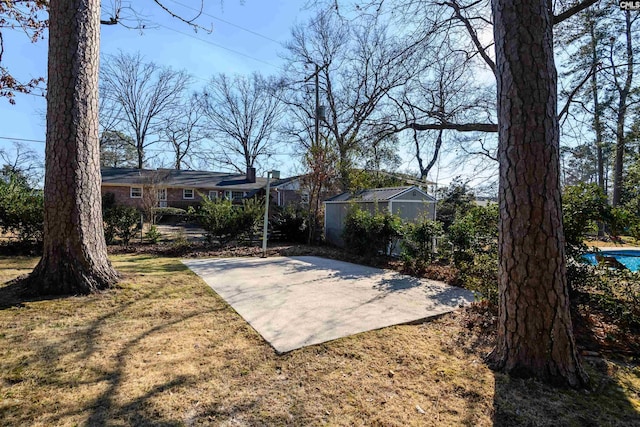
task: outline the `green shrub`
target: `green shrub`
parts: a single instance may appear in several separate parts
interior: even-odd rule
[[[621,328],[635,330],[640,329],[640,272],[632,272],[628,270],[619,270],[608,268],[604,266],[595,266],[569,259],[567,271],[568,283],[573,294],[581,293],[586,298],[591,307],[607,315]]]
[[[429,262],[433,260],[435,253],[434,240],[441,237],[443,233],[443,228],[442,223],[430,219],[426,217],[422,217],[417,222],[406,224],[402,241],[402,252],[406,262],[416,261],[421,262]]]
[[[156,226],[157,225],[151,225],[145,236],[150,242],[150,243],[154,244],[158,242],[162,235],[161,234],[158,230]]]
[[[344,229],[342,235],[347,249],[355,253],[369,256],[373,256],[379,253],[387,254],[390,247],[396,239],[402,236],[403,225],[399,217],[386,212],[372,214],[357,207],[351,207],[346,216]]]
[[[309,236],[309,231],[307,225],[307,213],[299,206],[288,205],[274,215],[273,226],[273,230],[281,235],[281,238],[286,242],[305,243]]]
[[[41,191],[30,189],[25,180],[15,175],[10,175],[8,180],[0,179],[0,228],[5,232],[10,232],[15,234],[20,242],[41,244],[43,239],[44,207],[44,199]]]
[[[492,204],[487,206],[474,206],[455,219],[449,228],[445,245],[452,250],[452,258],[454,265],[460,270],[459,277],[464,287],[474,292],[476,298],[489,301],[496,305],[498,301],[498,234],[499,210],[497,205]]]
[[[458,267],[460,271],[459,278],[465,288],[472,291],[477,299],[483,300],[487,300],[493,304],[498,304],[498,261],[497,254],[493,253],[475,253],[470,260],[460,261]]]
[[[222,199],[210,200],[206,198],[202,202],[198,217],[201,225],[207,232],[207,239],[211,242],[216,241],[221,244],[225,244],[244,235],[250,237],[256,234],[258,223],[264,212],[262,204],[258,201],[254,199],[243,200],[242,206],[234,206],[231,201]]]
[[[473,201],[475,197],[458,177],[453,180],[449,186],[438,190],[439,196],[437,206],[437,217],[438,221],[442,222],[444,230],[447,231],[456,218],[463,215],[474,206]]]
[[[589,184],[581,183],[574,186],[568,186],[564,189],[562,202],[563,214],[563,225],[567,249],[567,253],[573,255],[577,255],[584,252],[587,248],[584,244],[584,240],[587,234],[597,230],[597,221],[607,222],[611,217],[610,207],[608,205],[607,198],[602,189],[596,184]]]
[[[136,208],[125,206],[114,206],[103,213],[105,237],[107,244],[111,244],[115,243],[116,237],[120,239],[123,244],[128,245],[130,241],[140,229],[140,213]]]
[[[156,223],[161,222],[163,218],[170,217],[187,217],[187,211],[183,209],[174,207],[163,207],[161,208],[155,208],[151,211],[154,217],[154,222]]]
[[[447,238],[442,252],[445,253],[448,248],[453,251],[453,258],[454,262],[472,260],[476,254],[487,253],[497,253],[497,245],[499,213],[498,206],[494,204],[486,206],[475,206],[471,208],[465,213],[455,219],[449,228],[446,234]]]
[[[609,228],[609,232],[613,238],[617,238],[621,236],[629,233],[630,226],[634,225],[637,219],[630,211],[625,208],[618,207],[614,207],[610,209],[610,213],[608,222]]]

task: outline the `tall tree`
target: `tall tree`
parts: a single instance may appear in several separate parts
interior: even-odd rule
[[[42,159],[37,153],[20,142],[14,142],[13,146],[13,150],[0,149],[0,176],[7,177],[13,175],[19,176],[32,187],[38,186],[42,178],[43,166]]]
[[[104,131],[100,136],[100,161],[102,167],[109,167],[118,168],[129,167],[127,168],[135,167],[137,163],[137,154],[135,149],[135,145],[132,138],[118,131]]]
[[[100,163],[98,133],[98,74],[100,10],[100,0],[51,1],[50,8],[46,149],[45,154],[45,196],[44,246],[42,258],[27,280],[31,290],[39,294],[64,294],[87,293],[108,287],[117,281],[118,276],[108,260],[102,222],[100,182]]]
[[[400,89],[425,68],[425,62],[420,54],[430,41],[430,31],[420,37],[398,37],[376,16],[363,16],[357,22],[344,19],[336,9],[329,8],[319,11],[306,25],[295,26],[292,32],[292,40],[287,46],[289,57],[286,103],[302,121],[290,124],[285,133],[295,136],[306,150],[314,143],[314,139],[304,141],[301,137],[308,133],[307,129],[312,128],[317,114],[313,91],[305,91],[301,84],[305,84],[317,75],[321,102],[326,113],[320,120],[321,132],[333,145],[333,150],[338,156],[338,170],[341,187],[345,190],[350,188],[350,171],[362,159],[357,155],[364,152],[363,147],[386,138],[386,134],[377,131],[376,125],[386,121],[393,102],[388,95]]]
[[[216,160],[243,173],[250,167],[254,167],[262,159],[273,153],[275,149],[274,133],[282,114],[281,102],[273,91],[279,89],[273,82],[257,73],[250,76],[237,75],[233,77],[223,74],[213,76],[199,98],[203,113],[206,119],[205,126],[216,140],[219,151]]]
[[[640,90],[638,86],[634,86],[634,59],[638,47],[633,45],[636,34],[635,28],[640,19],[640,15],[629,10],[620,11],[623,16],[618,25],[621,35],[621,41],[612,36],[609,57],[609,63],[611,67],[610,79],[617,98],[615,105],[615,135],[616,143],[613,176],[613,188],[612,205],[617,206],[621,201],[624,184],[623,180],[625,156],[627,127],[627,117],[630,105],[640,101],[636,95]]]
[[[101,93],[108,107],[103,110],[111,119],[116,115],[118,119],[114,124],[114,129],[133,136],[133,140],[137,155],[137,167],[143,169],[145,160],[145,151],[149,146],[158,142],[162,124],[167,116],[175,112],[190,81],[190,77],[186,72],[173,70],[167,67],[162,67],[152,62],[145,62],[143,57],[139,54],[134,55],[121,52],[117,55],[107,56],[101,69]]]
[[[167,143],[174,154],[174,169],[181,170],[185,165],[188,168],[192,167],[192,159],[196,150],[201,142],[206,136],[204,130],[202,108],[195,95],[183,101],[179,110],[182,114],[171,116],[166,119],[163,131],[163,138]]]
[[[585,385],[588,379],[580,364],[573,336],[567,287],[559,176],[559,126],[557,116],[557,77],[554,61],[551,5],[549,0],[533,0],[518,2],[507,0],[493,0],[498,100],[500,183],[499,284],[499,316],[497,345],[490,357],[495,367],[514,376],[537,377],[549,382],[576,387]]]

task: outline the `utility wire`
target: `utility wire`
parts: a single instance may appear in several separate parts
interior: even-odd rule
[[[26,142],[31,142],[44,143],[47,141],[41,140],[27,139],[21,138],[17,138],[0,136],[0,139],[5,140],[15,141]]]
[[[184,36],[192,38],[230,52],[235,54],[252,60],[269,66],[280,70],[280,67],[270,63],[238,51],[224,46],[195,36],[166,26],[161,24],[154,24],[167,30],[175,32]]]
[[[277,44],[282,45],[281,42],[265,35],[231,22],[215,16],[201,10],[174,0],[169,0],[178,5],[183,7],[200,13],[213,19],[239,29]]]

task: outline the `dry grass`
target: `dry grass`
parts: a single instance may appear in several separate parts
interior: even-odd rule
[[[446,316],[427,324],[386,328],[277,356],[253,329],[199,279],[175,259],[140,255],[121,255],[113,258],[118,269],[126,275],[118,288],[96,295],[4,304],[0,312],[0,426],[101,425],[368,425],[398,426],[463,425],[640,425],[640,367],[596,359],[590,370],[596,391],[591,393],[553,390],[534,381],[513,380],[490,371],[481,360],[492,342],[477,325],[472,311]],[[33,258],[0,258],[0,284],[26,272],[36,264]]]

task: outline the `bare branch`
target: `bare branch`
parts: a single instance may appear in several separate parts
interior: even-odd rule
[[[565,11],[557,15],[553,16],[553,25],[555,25],[566,20],[576,14],[598,2],[600,0],[585,0],[578,3],[571,7]]]

